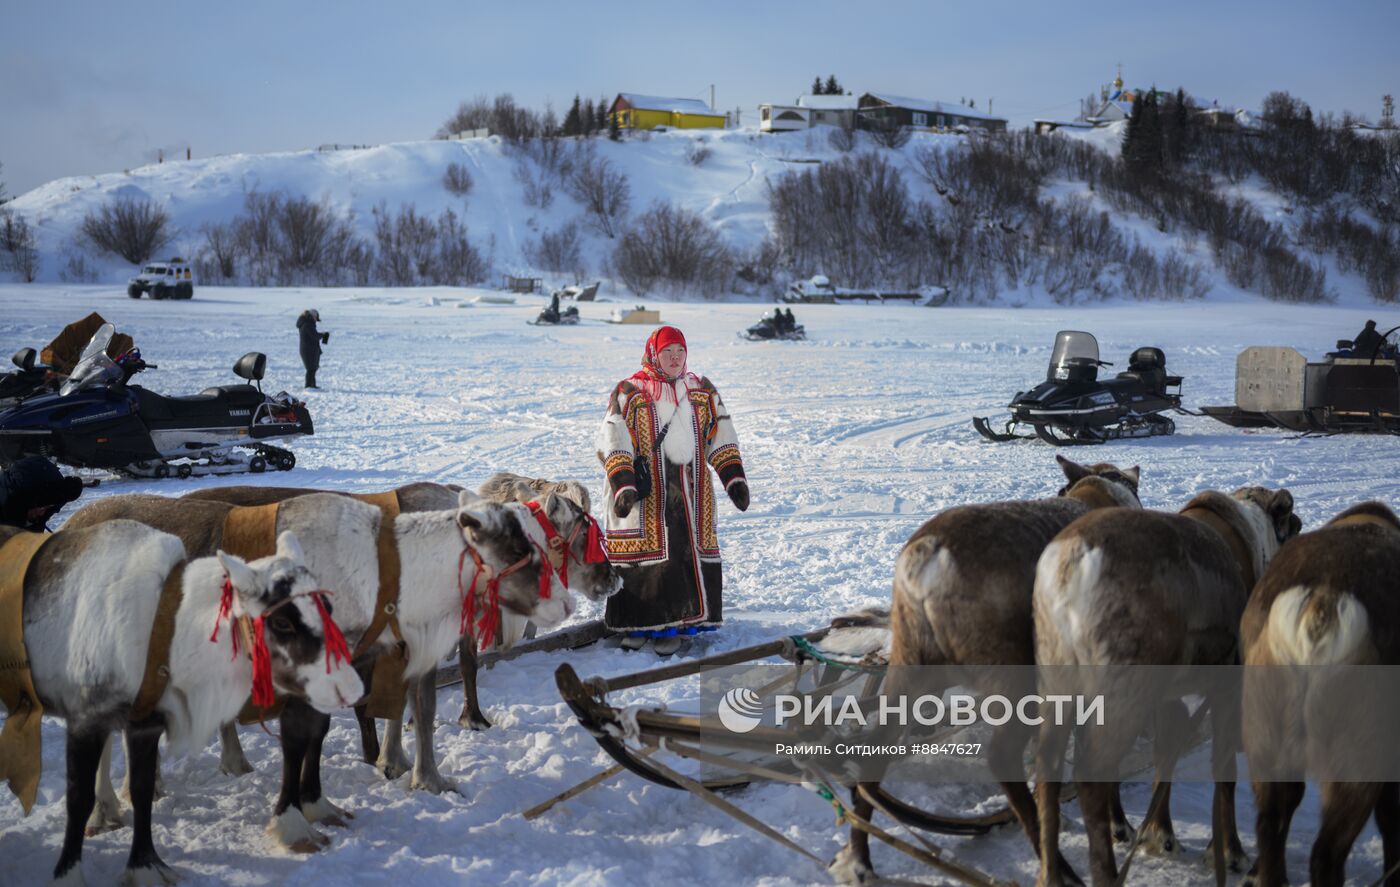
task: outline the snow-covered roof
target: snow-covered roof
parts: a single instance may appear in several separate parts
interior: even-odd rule
[[[810,94],[797,97],[797,106],[818,110],[855,110],[858,106],[859,97],[852,95],[819,95]]]
[[[869,92],[867,95],[893,106],[919,111],[956,115],[969,118],[992,119],[1002,119],[965,105],[906,97],[885,93]]]
[[[662,97],[628,93],[619,93],[620,98],[624,99],[632,108],[639,109],[711,116],[724,116],[713,110],[701,100]]]

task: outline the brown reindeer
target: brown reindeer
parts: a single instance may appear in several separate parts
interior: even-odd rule
[[[1084,466],[1056,456],[1068,482],[1057,498],[968,505],[951,508],[930,519],[914,533],[897,558],[893,590],[891,666],[1033,666],[1035,653],[1031,601],[1037,559],[1053,537],[1075,519],[1097,508],[1141,508],[1137,495],[1139,468],[1121,469],[1106,463]],[[1022,770],[1021,756],[1035,728],[1012,720],[995,732],[987,750],[995,771]],[[853,829],[850,842],[833,864],[833,873],[850,883],[872,876],[867,833]],[[1023,780],[1000,784],[1033,846],[1040,843],[1035,803]],[[1016,698],[1034,692],[1034,679],[1028,668],[1003,670],[997,677],[980,682],[976,689]],[[853,797],[855,812],[868,820],[874,808],[858,788]],[[1131,835],[1118,807],[1123,836]],[[1001,686],[1021,679],[1025,686]],[[876,783],[864,786],[866,791],[879,790]]]
[[[1387,887],[1400,887],[1400,794],[1395,783],[1329,781],[1310,764],[1378,753],[1393,756],[1395,739],[1377,716],[1332,718],[1333,706],[1347,704],[1347,665],[1400,665],[1400,599],[1393,586],[1400,573],[1400,519],[1382,503],[1368,502],[1347,509],[1322,528],[1293,540],[1273,561],[1254,590],[1242,619],[1241,638],[1249,674],[1245,682],[1243,736],[1256,798],[1258,859],[1249,881],[1261,887],[1278,887],[1286,882],[1284,851],[1291,819],[1304,794],[1303,771],[1321,781],[1322,803],[1321,827],[1310,855],[1310,880],[1314,887],[1342,887],[1348,850],[1373,812],[1383,841]],[[1311,666],[1308,670],[1252,667]],[[1282,781],[1297,773],[1299,781]]]
[[[1061,690],[1052,682],[1073,666],[1116,667],[1092,672],[1097,691],[1116,701],[1105,724],[1082,726],[1077,763],[1079,800],[1090,842],[1090,872],[1094,886],[1115,884],[1118,874],[1109,832],[1111,798],[1116,784],[1104,774],[1114,774],[1136,737],[1155,723],[1157,784],[1152,805],[1137,837],[1147,851],[1175,850],[1168,795],[1171,770],[1187,736],[1186,710],[1179,698],[1200,689],[1165,681],[1164,670],[1129,669],[1124,666],[1188,666],[1233,665],[1239,661],[1238,625],[1251,587],[1282,543],[1300,529],[1289,491],[1245,486],[1229,496],[1213,491],[1198,495],[1178,514],[1145,511],[1093,512],[1068,525],[1046,548],[1037,567],[1033,596],[1037,663],[1041,670],[1041,693]],[[1225,863],[1236,869],[1245,860],[1234,822],[1234,754],[1237,744],[1237,710],[1225,694],[1206,695],[1214,713],[1212,750],[1217,777],[1213,829],[1218,882],[1223,882]],[[1040,727],[1037,797],[1041,836],[1039,884],[1057,887],[1067,878],[1058,849],[1060,780],[1069,727],[1046,720]]]

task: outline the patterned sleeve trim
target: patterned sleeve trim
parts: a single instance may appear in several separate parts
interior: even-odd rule
[[[733,480],[743,478],[745,475],[738,445],[728,444],[717,448],[710,454],[709,461],[723,484],[727,488]]]

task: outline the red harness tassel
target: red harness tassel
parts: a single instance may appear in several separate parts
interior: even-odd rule
[[[327,674],[331,673],[333,657],[338,668],[342,661],[348,664],[351,660],[351,653],[341,631],[333,619],[329,610],[324,600],[325,592],[318,591],[311,593],[322,622],[326,653],[326,664]]]
[[[264,618],[260,616],[253,623],[252,665],[253,673],[252,699],[254,704],[261,708],[270,708],[275,702],[271,669],[270,654],[265,641],[264,632]]]

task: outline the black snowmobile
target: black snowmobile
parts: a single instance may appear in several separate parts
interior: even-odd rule
[[[778,308],[774,311],[766,313],[757,324],[749,327],[742,337],[752,341],[763,341],[782,340],[797,341],[806,339],[804,327],[800,324],[789,325],[785,318],[778,318]]]
[[[26,346],[11,357],[18,370],[0,374],[0,410],[10,409],[23,399],[52,392],[57,389],[57,383],[62,377],[53,372],[51,368],[36,363],[37,355],[35,349]]]
[[[555,293],[549,306],[543,309],[535,321],[526,321],[532,325],[571,325],[578,324],[580,320],[579,310],[575,305],[564,309],[560,309],[559,294]]]
[[[0,465],[37,454],[76,468],[104,469],[134,477],[217,475],[291,469],[295,464],[294,454],[267,441],[314,433],[311,418],[304,404],[283,393],[270,397],[251,384],[211,387],[194,396],[168,397],[128,383],[134,374],[156,366],[143,362],[136,348],[113,361],[105,352],[113,331],[111,324],[103,324],[84,350],[81,360],[56,394],[30,398],[0,414]],[[252,382],[262,381],[266,356],[254,351],[237,360],[233,373]]]
[[[1092,334],[1079,331],[1059,331],[1045,381],[1030,391],[1017,393],[1009,407],[1012,413],[1002,432],[993,431],[985,417],[974,417],[973,426],[987,439],[998,442],[1037,437],[1054,445],[1098,444],[1110,440],[1172,434],[1176,424],[1161,412],[1181,409],[1181,377],[1167,375],[1163,351],[1154,347],[1142,347],[1132,353],[1128,370],[1109,380],[1098,380],[1098,368],[1113,365],[1100,360],[1097,341]],[[1031,425],[1034,435],[1016,433],[1018,425]]]

